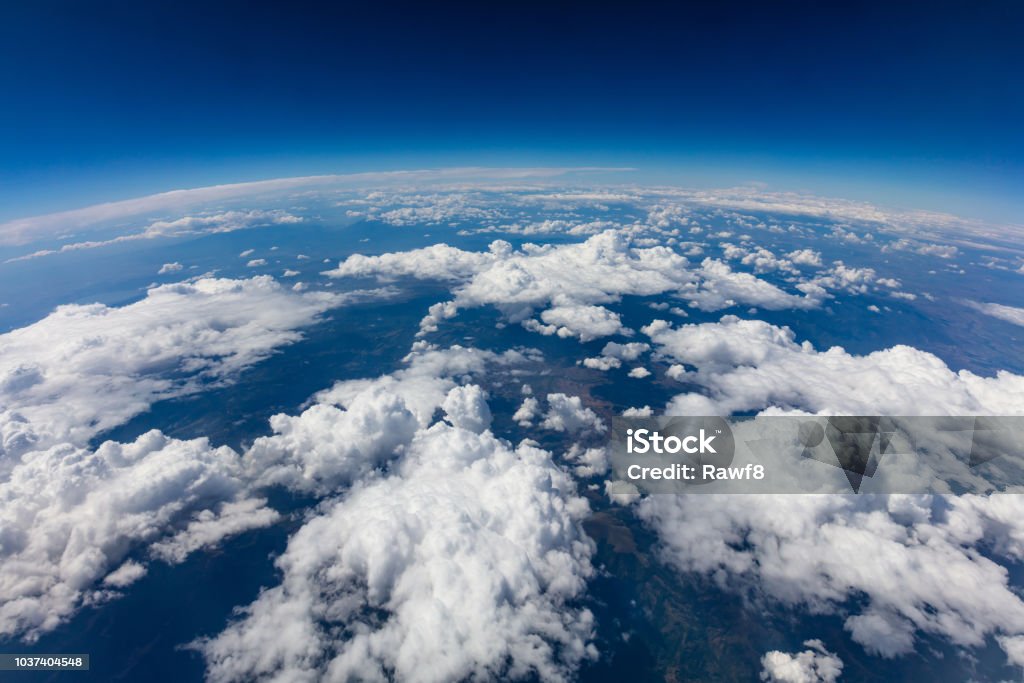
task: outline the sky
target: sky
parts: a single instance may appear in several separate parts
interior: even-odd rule
[[[708,187],[752,182],[901,206],[946,210],[1005,222],[1024,223],[1024,92],[1019,84],[1024,65],[1024,4],[1010,1],[901,3],[737,2],[603,4],[535,2],[452,3],[70,2],[6,3],[0,22],[0,220],[173,189],[296,175],[472,165],[612,165],[638,168],[637,179]]]

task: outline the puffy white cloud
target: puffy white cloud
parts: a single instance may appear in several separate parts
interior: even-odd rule
[[[527,245],[515,252],[507,242],[492,242],[489,252],[469,252],[444,245],[371,257],[353,255],[326,274],[333,277],[371,276],[387,279],[405,276],[453,281],[454,300],[435,305],[421,324],[422,332],[434,331],[439,321],[455,316],[459,309],[495,305],[510,321],[521,322],[531,318],[537,309],[582,308],[619,301],[623,295],[650,295],[671,293],[704,310],[717,310],[738,304],[754,305],[771,310],[816,307],[821,295],[817,290],[803,296],[788,293],[750,274],[733,272],[726,263],[707,258],[695,269],[685,258],[666,246],[642,248],[632,246],[631,232],[609,230],[574,245]],[[563,327],[545,320],[546,326],[534,321],[526,326],[550,335]],[[602,320],[609,328],[612,322]]]
[[[636,360],[641,355],[650,350],[650,346],[642,342],[633,342],[622,344],[615,342],[608,342],[604,347],[601,352],[603,356],[627,361]]]
[[[148,570],[145,565],[132,560],[128,560],[117,569],[107,575],[103,580],[103,584],[109,586],[116,588],[123,588],[128,586],[145,576]]]
[[[246,266],[251,268],[255,267],[259,267],[267,265],[266,259],[260,258],[258,259],[253,259],[247,262]]]
[[[779,602],[815,613],[844,615],[850,636],[870,651],[890,658],[911,651],[919,632],[938,635],[961,647],[979,647],[989,635],[1015,637],[1024,632],[1024,601],[1009,587],[1007,572],[996,560],[1000,557],[1020,561],[1024,547],[1024,529],[1019,522],[1024,509],[1016,496],[752,496],[649,496],[638,503],[637,514],[660,533],[664,559],[681,569],[709,574],[724,585],[743,590],[750,587]],[[680,362],[675,376],[703,386],[707,394],[683,394],[666,407],[666,414],[728,414],[742,411],[793,410],[824,414],[955,415],[1024,413],[1024,378],[1004,371],[985,378],[964,370],[955,372],[934,355],[904,345],[857,357],[838,347],[818,352],[809,342],[797,343],[791,329],[726,316],[718,323],[674,327],[660,320],[644,328],[661,356]],[[700,518],[700,525],[683,522]]]
[[[342,381],[315,396],[316,403],[297,416],[279,414],[272,417],[270,423],[274,434],[256,439],[247,455],[247,465],[255,482],[261,486],[280,485],[294,489],[324,495],[367,475],[392,460],[406,448],[418,429],[429,424],[438,408],[443,408],[452,424],[473,431],[483,431],[489,426],[491,417],[483,391],[477,386],[457,387],[457,380],[466,380],[483,373],[488,365],[504,365],[522,362],[526,357],[516,351],[500,354],[457,346],[445,349],[422,345],[405,359],[407,366],[391,374],[376,378]]]
[[[819,267],[823,265],[820,252],[808,248],[790,251],[786,256],[795,264]]]
[[[1010,306],[992,303],[984,303],[966,300],[963,303],[971,308],[990,316],[1018,325],[1024,326],[1024,308]]]
[[[524,397],[523,402],[513,415],[512,419],[522,427],[527,427],[531,426],[534,419],[538,416],[540,408],[540,402],[535,398],[531,396]]]
[[[460,231],[460,234],[479,234],[490,233],[513,234],[527,236],[558,234],[564,234],[576,236],[587,236],[596,234],[619,226],[615,222],[603,220],[587,221],[581,221],[558,219],[545,219],[545,220],[529,222],[498,225],[464,231]]]
[[[901,238],[887,244],[882,247],[883,252],[894,250],[909,251],[917,254],[935,256],[945,259],[952,258],[958,254],[959,250],[956,246],[922,242],[906,238]]]
[[[243,280],[205,279],[150,288],[142,300],[120,308],[98,304],[61,306],[43,320],[0,336],[4,352],[0,360],[0,403],[6,410],[0,428],[6,454],[16,453],[33,443],[40,448],[65,440],[79,444],[145,410],[156,400],[187,394],[228,380],[240,371],[267,357],[276,348],[299,340],[298,329],[315,321],[322,312],[358,297],[387,295],[384,291],[356,294],[292,294],[267,276]]]
[[[811,295],[822,290],[840,290],[855,294],[864,294],[881,287],[895,289],[900,287],[901,283],[896,279],[879,277],[876,271],[872,268],[856,267],[847,265],[841,261],[835,261],[832,266],[825,270],[815,277],[797,285],[797,289]]]
[[[602,447],[585,448],[578,443],[574,443],[564,457],[565,461],[573,465],[573,472],[580,477],[588,477],[606,474],[609,468],[609,460],[606,448]]]
[[[368,277],[373,276],[383,279],[395,279],[401,277],[416,277],[420,279],[432,279],[456,281],[464,280],[497,260],[500,254],[507,253],[512,246],[498,240],[492,244],[489,252],[469,252],[443,244],[436,244],[426,248],[404,252],[387,253],[377,256],[352,255],[334,269],[323,272],[330,277]]]
[[[236,281],[207,279],[153,288],[139,302],[116,309],[99,304],[64,306],[37,323],[1,336],[5,353],[0,362],[0,446],[0,633],[30,638],[53,628],[82,605],[104,600],[145,574],[144,564],[127,557],[145,555],[168,562],[179,562],[191,552],[214,545],[227,536],[273,523],[278,517],[253,490],[252,461],[227,448],[212,448],[205,440],[177,441],[153,431],[128,444],[106,442],[94,451],[84,447],[91,438],[147,409],[155,401],[220,385],[282,346],[301,338],[297,328],[310,324],[325,310],[363,296],[383,296],[386,292],[296,296],[267,277]]]
[[[649,406],[646,405],[642,407],[632,407],[625,409],[622,413],[622,417],[650,417],[654,414],[654,410]]]
[[[618,334],[631,332],[622,326],[619,315],[601,306],[567,305],[559,305],[542,312],[541,319],[546,325],[554,328],[554,333],[561,337],[579,337],[581,342],[587,342],[597,338]]]
[[[751,305],[770,310],[801,309],[813,308],[820,304],[820,295],[815,291],[799,296],[785,292],[774,285],[747,273],[733,271],[728,264],[714,259],[707,258],[702,262],[700,271],[701,281],[686,286],[680,290],[679,295],[689,300],[700,309],[706,311],[715,311],[737,305]]]
[[[249,497],[221,503],[215,509],[205,509],[195,514],[186,527],[171,537],[153,544],[149,549],[149,553],[154,557],[170,563],[181,563],[191,554],[203,548],[215,546],[224,538],[252,529],[266,527],[277,521],[280,515],[274,510],[266,507],[266,499]]]
[[[263,506],[264,501],[248,498],[238,454],[226,447],[212,448],[206,440],[178,441],[152,430],[130,444],[107,442],[94,451],[65,444],[26,454],[0,485],[0,635],[17,635],[31,639],[59,624],[83,604],[105,599],[104,593],[93,588],[102,578],[108,587],[126,586],[145,572],[136,564],[122,564],[129,554],[180,529],[175,542],[179,550],[164,557],[179,562],[189,551],[215,544],[225,536],[273,522],[277,514]],[[238,504],[250,512],[243,521],[237,518]]]
[[[584,659],[595,657],[592,614],[571,604],[581,594],[590,575],[592,546],[580,527],[589,507],[574,491],[572,479],[552,464],[548,453],[525,445],[514,450],[485,431],[480,434],[439,423],[419,433],[390,475],[358,487],[306,523],[290,540],[287,550],[276,562],[282,574],[281,584],[263,591],[223,633],[195,644],[206,656],[209,681],[394,679],[419,683],[482,678],[565,680]]]
[[[469,221],[476,223],[497,221],[508,217],[505,208],[498,205],[490,206],[477,194],[472,195],[462,192],[449,192],[444,193],[401,195],[394,196],[396,200],[412,206],[403,206],[382,211],[376,206],[369,208],[369,217],[394,226],[429,225],[455,225]]]
[[[181,271],[183,269],[183,265],[178,262],[173,262],[169,263],[166,263],[162,265],[157,274],[167,274]]]
[[[656,321],[642,329],[651,337],[661,355],[696,369],[676,377],[704,386],[707,394],[684,394],[672,400],[665,414],[729,414],[772,407],[793,408],[826,414],[951,415],[997,414],[1008,415],[1024,413],[1024,377],[1000,370],[994,377],[983,377],[966,370],[955,372],[934,355],[908,346],[896,346],[862,356],[852,355],[839,347],[817,352],[809,342],[798,343],[792,330],[759,321],[726,316],[720,322],[674,327],[664,321]]]
[[[604,371],[621,367],[622,362],[618,358],[605,356],[584,358],[581,365],[588,368]]]
[[[740,590],[748,586],[779,602],[815,613],[846,615],[845,627],[868,650],[889,658],[911,651],[918,632],[941,636],[959,647],[979,647],[988,636],[1024,634],[1024,603],[1009,585],[1006,569],[974,546],[983,540],[994,556],[1020,561],[1021,551],[1019,519],[1024,510],[1016,496],[897,496],[785,495],[648,496],[638,504],[637,514],[660,533],[665,560],[682,570],[711,574],[722,584]]]
[[[543,428],[575,435],[587,429],[597,433],[602,433],[606,430],[606,426],[593,410],[584,406],[579,396],[569,396],[563,393],[547,394],[548,407],[541,424]]]
[[[760,678],[771,683],[834,683],[842,673],[843,664],[839,657],[825,649],[824,645],[819,639],[805,641],[804,646],[809,649],[793,654],[777,651],[770,651],[763,656],[761,661],[763,669]]]
[[[468,385],[454,388],[449,392],[441,406],[449,423],[457,427],[476,433],[481,433],[490,427],[492,416],[486,400],[486,393],[477,385]]]
[[[1006,654],[1009,663],[1017,666],[1024,667],[1024,636],[1019,636],[1005,637],[997,637],[997,641]]]
[[[798,271],[789,259],[777,257],[773,252],[766,248],[758,246],[750,249],[723,242],[723,255],[728,259],[737,259],[744,265],[752,267],[755,273],[764,273],[781,270],[796,274]]]
[[[258,483],[265,486],[280,485],[299,490],[325,494],[383,465],[411,440],[419,424],[402,397],[385,387],[371,385],[354,396],[347,410],[325,403],[315,404],[296,417],[278,413],[272,417],[270,423],[274,433],[257,439],[248,452],[247,463]]]
[[[628,376],[632,378],[641,379],[648,377],[652,374],[649,370],[643,367],[635,367],[629,371]]]

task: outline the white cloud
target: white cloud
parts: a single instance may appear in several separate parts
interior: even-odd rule
[[[523,402],[511,418],[523,428],[531,426],[533,421],[539,414],[540,403],[537,399],[531,396],[524,397]]]
[[[1010,306],[992,303],[985,303],[966,300],[962,302],[969,307],[987,315],[1018,325],[1024,326],[1024,308]]]
[[[19,635],[30,640],[59,624],[83,604],[105,599],[105,594],[92,588],[101,578],[108,587],[125,587],[145,573],[137,564],[122,564],[129,554],[189,523],[194,515],[203,511],[206,527],[197,538],[193,526],[183,530],[178,543],[185,546],[173,559],[180,560],[190,550],[217,543],[224,536],[273,522],[277,514],[263,507],[263,500],[247,500],[251,512],[243,524],[223,525],[223,505],[246,500],[240,457],[228,447],[212,448],[205,439],[178,441],[153,431],[128,444],[105,442],[95,452],[65,444],[24,455],[0,487],[0,635]]]
[[[1021,505],[1016,496],[963,496],[721,495],[717,496],[649,496],[637,505],[637,514],[658,532],[663,544],[663,559],[681,570],[709,574],[722,585],[739,590],[754,589],[780,603],[816,614],[845,615],[845,629],[869,651],[888,658],[912,651],[918,633],[937,635],[960,647],[980,647],[990,635],[1018,635],[1024,633],[1024,603],[1009,585],[1006,568],[989,557],[1021,560]],[[983,542],[992,552],[981,553],[975,546]]]
[[[585,430],[590,430],[596,433],[602,433],[606,430],[606,426],[600,419],[593,410],[584,406],[579,396],[568,396],[562,393],[547,394],[548,407],[540,427],[554,431],[567,432],[573,436]]]
[[[618,358],[605,356],[598,357],[590,357],[582,360],[582,366],[589,368],[604,371],[621,367],[622,362]]]
[[[272,353],[275,348],[297,341],[302,335],[296,330],[315,321],[321,313],[359,295],[293,294],[267,276],[244,280],[208,279],[164,285],[150,289],[142,300],[120,308],[98,304],[61,306],[43,320],[0,336],[4,353],[0,359],[0,402],[8,411],[0,419],[0,434],[20,432],[21,449],[34,442],[39,449],[64,440],[77,444],[146,410],[155,401],[189,393],[223,382]],[[12,456],[13,441],[4,438],[4,450]],[[366,295],[385,295],[383,291]]]
[[[251,268],[254,267],[259,267],[267,265],[266,259],[258,258],[260,259],[253,259],[247,262],[246,266]]]
[[[625,295],[650,295],[671,293],[709,312],[738,304],[754,305],[771,310],[816,307],[820,298],[819,291],[803,296],[791,294],[750,274],[734,272],[724,262],[706,258],[697,269],[669,247],[633,248],[629,231],[606,231],[581,243],[565,245],[525,245],[519,252],[503,241],[492,242],[489,252],[469,252],[444,245],[371,257],[354,255],[326,274],[332,277],[375,276],[384,279],[411,277],[452,281],[454,300],[434,305],[421,325],[422,333],[436,330],[439,322],[455,316],[459,309],[494,305],[512,322],[528,321],[537,309],[597,306],[618,301]],[[534,321],[526,326],[542,333],[556,333],[561,326]]]
[[[128,560],[117,569],[107,575],[103,580],[103,584],[117,588],[124,588],[142,578],[148,571],[145,565],[132,560]]]
[[[920,632],[941,636],[959,647],[979,647],[989,635],[1016,637],[1024,632],[1024,603],[1009,586],[1007,572],[996,560],[1001,557],[1017,562],[1024,554],[1024,529],[1019,522],[1024,512],[1016,496],[752,496],[649,496],[638,503],[637,512],[662,538],[664,559],[682,570],[709,574],[722,585],[745,591],[751,588],[776,601],[817,614],[842,614],[851,637],[870,651],[889,658],[911,651]],[[819,352],[809,342],[797,343],[791,329],[726,316],[718,323],[674,327],[660,320],[644,328],[661,356],[680,362],[678,377],[705,387],[705,394],[684,394],[670,401],[665,414],[728,414],[744,411],[797,410],[823,414],[956,415],[1024,413],[1024,377],[1004,372],[985,378],[964,370],[955,373],[934,355],[902,345],[858,357],[838,347]],[[851,559],[870,556],[870,563]],[[701,524],[684,523],[700,517]]]
[[[315,396],[316,403],[297,416],[277,414],[269,421],[274,434],[256,439],[246,456],[252,479],[262,486],[282,485],[296,490],[324,495],[369,474],[392,460],[407,447],[418,429],[429,425],[437,408],[443,408],[452,423],[467,429],[482,431],[489,425],[490,415],[482,390],[475,386],[457,387],[455,381],[483,373],[488,364],[496,365],[520,363],[525,357],[515,351],[502,355],[457,346],[445,350],[425,346],[406,358],[407,367],[391,374],[372,379],[342,381]]]
[[[617,334],[632,333],[622,326],[619,315],[601,306],[567,305],[559,305],[541,312],[541,320],[547,325],[555,328],[554,333],[561,337],[578,337],[582,343],[598,338]]]
[[[632,378],[641,379],[648,377],[652,374],[649,370],[643,367],[637,367],[629,370],[628,376]]]
[[[161,213],[177,213],[192,207],[252,197],[264,203],[277,196],[287,196],[288,192],[345,187],[365,187],[372,184],[450,182],[465,180],[497,180],[501,181],[558,177],[580,172],[625,171],[630,169],[578,168],[454,168],[430,170],[414,170],[284,178],[171,191],[122,201],[105,203],[68,211],[17,219],[0,224],[0,244],[17,245],[101,224],[105,222]]]
[[[646,405],[642,407],[632,407],[628,408],[622,412],[622,417],[650,417],[654,414],[654,410],[649,406]]]
[[[21,261],[55,254],[103,247],[130,241],[231,232],[266,225],[275,225],[297,223],[303,221],[300,217],[278,210],[251,210],[247,211],[231,211],[193,216],[187,216],[173,220],[165,220],[152,222],[140,232],[129,233],[108,239],[67,243],[56,249],[44,249],[11,259],[8,261]]]
[[[884,245],[882,248],[883,253],[891,250],[906,251],[910,251],[917,254],[924,255],[936,256],[940,258],[947,259],[955,257],[959,252],[956,246],[922,242],[906,238],[901,238]]]
[[[222,634],[195,644],[207,659],[209,680],[216,683],[242,680],[393,679],[420,683],[482,678],[565,680],[582,660],[593,658],[593,618],[587,610],[572,606],[591,574],[592,545],[580,528],[589,508],[575,493],[572,480],[552,464],[548,453],[526,445],[513,450],[487,432],[480,434],[438,423],[419,433],[391,475],[358,487],[306,523],[290,540],[287,550],[276,562],[282,574],[281,584],[263,591]]]
[[[839,657],[825,649],[824,644],[818,640],[807,640],[803,645],[809,649],[793,654],[777,651],[770,651],[763,656],[761,661],[763,669],[760,678],[771,683],[834,683],[842,673],[843,664]]]
[[[171,537],[160,541],[152,545],[149,550],[152,556],[169,563],[181,563],[192,553],[198,550],[215,546],[224,538],[252,529],[267,527],[278,520],[280,514],[266,506],[267,501],[262,498],[243,498],[236,501],[225,502],[216,506],[216,510],[206,508],[195,514],[186,527]]]
[[[603,447],[586,448],[575,442],[564,456],[565,461],[573,465],[573,472],[579,477],[591,477],[605,474],[609,468],[609,460],[607,450]]]
[[[498,241],[491,244],[489,252],[469,252],[442,244],[436,244],[426,248],[406,252],[386,253],[379,256],[365,256],[357,253],[349,257],[336,268],[323,273],[330,277],[366,277],[375,276],[384,280],[402,277],[416,277],[420,279],[431,279],[459,281],[469,277],[487,265],[494,263],[499,254],[507,254],[512,245]]]
[[[786,256],[795,264],[819,267],[823,265],[820,252],[808,248],[790,251]]]
[[[182,264],[178,262],[173,262],[169,263],[166,263],[162,265],[157,274],[165,274],[177,272],[181,271],[183,268]]]
[[[795,408],[825,414],[952,415],[996,414],[1007,415],[1024,413],[1024,377],[1000,370],[994,377],[983,377],[966,370],[954,372],[934,355],[908,346],[896,346],[863,356],[851,355],[840,347],[818,352],[809,342],[797,343],[792,330],[759,321],[726,316],[719,322],[673,327],[665,321],[657,321],[644,328],[662,355],[697,369],[684,375],[686,380],[706,387],[706,395],[686,394],[676,397],[667,408],[667,414],[729,414],[772,407]]]
[[[490,428],[492,416],[488,405],[486,401],[487,395],[478,385],[468,385],[454,388],[449,392],[441,406],[445,413],[447,421],[456,427],[476,433],[481,433]]]
[[[257,439],[249,451],[247,463],[260,485],[283,485],[290,488],[324,494],[382,465],[410,441],[418,426],[418,422],[401,397],[383,387],[369,387],[355,397],[348,411],[326,403],[318,403],[296,416],[281,414],[272,416],[270,423],[274,433]]]
[[[637,359],[641,355],[650,350],[650,345],[640,342],[633,342],[622,344],[615,342],[608,342],[602,350],[602,355],[608,357],[626,361],[632,361]]]

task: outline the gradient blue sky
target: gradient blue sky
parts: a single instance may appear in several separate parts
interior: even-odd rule
[[[942,209],[1002,221],[1024,223],[1024,2],[770,2],[626,3],[483,2],[470,4],[187,2],[55,2],[5,3],[0,22],[0,220],[176,188],[292,175],[460,165],[625,165],[639,168],[638,180],[717,186],[751,182],[907,207]]]

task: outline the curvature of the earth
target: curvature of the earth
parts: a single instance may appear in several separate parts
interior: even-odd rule
[[[1013,679],[1024,664],[1021,505],[1016,497],[616,497],[606,492],[605,426],[624,411],[676,414],[750,414],[765,410],[897,415],[1024,414],[1024,252],[1019,231],[933,214],[888,211],[853,202],[741,189],[717,191],[559,183],[511,175],[497,183],[314,179],[169,197],[17,225],[0,251],[0,632],[4,651],[91,653],[92,671],[55,675],[53,680],[330,679],[754,680],[764,671],[810,671],[821,680],[988,680]]]

